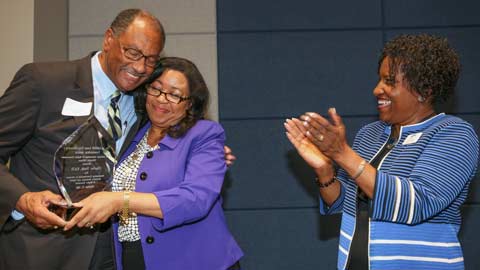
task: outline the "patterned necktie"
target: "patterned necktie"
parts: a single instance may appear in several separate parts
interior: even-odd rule
[[[121,96],[120,91],[116,90],[112,95],[111,101],[109,106],[108,109],[108,118],[109,126],[108,131],[112,137],[115,141],[119,139],[122,135],[122,125],[120,117],[120,110],[119,112],[118,102]]]

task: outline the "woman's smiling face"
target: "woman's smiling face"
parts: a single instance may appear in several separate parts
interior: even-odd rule
[[[186,116],[186,112],[190,105],[190,100],[185,100],[177,104],[170,102],[166,99],[164,93],[159,96],[157,97],[151,95],[147,95],[146,104],[146,109],[150,120],[154,126],[166,129],[177,124],[182,119]],[[187,79],[183,73],[175,70],[168,69],[163,72],[161,76],[151,83],[152,86],[158,89],[162,89],[163,92],[176,95],[182,97],[188,97],[190,93]]]
[[[420,95],[413,90],[409,89],[408,83],[404,79],[403,73],[399,70],[394,79],[390,75],[390,61],[389,57],[386,57],[381,64],[379,72],[379,81],[373,91],[373,93],[377,99],[377,107],[380,120],[395,126],[401,126],[415,124],[421,121],[425,117],[422,108],[425,104],[419,100]]]

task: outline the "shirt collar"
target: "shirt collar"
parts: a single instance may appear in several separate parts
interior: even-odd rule
[[[178,144],[180,140],[180,138],[173,138],[171,137],[167,134],[159,143],[160,146],[164,146],[170,149],[174,149]],[[149,121],[144,127],[143,126],[132,141],[135,145],[138,144],[151,126],[151,122]]]
[[[445,116],[445,113],[440,113],[423,121],[415,124],[409,125],[401,126],[401,133],[403,134],[411,132],[421,131],[422,130],[427,126],[431,125],[431,124],[436,122],[441,119]],[[387,125],[385,128],[385,133],[390,134],[391,132],[391,125]]]
[[[97,83],[99,90],[98,88],[99,93],[101,96],[101,98],[105,100],[110,98],[113,93],[118,89],[115,85],[106,74],[103,70],[99,61],[99,55],[101,51],[95,54],[92,58],[91,62],[92,68],[93,80]]]

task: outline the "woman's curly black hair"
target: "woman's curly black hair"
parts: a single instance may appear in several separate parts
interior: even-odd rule
[[[174,70],[182,73],[186,78],[188,82],[189,92],[190,99],[183,102],[190,102],[191,105],[187,112],[186,116],[176,125],[169,128],[167,134],[171,137],[178,138],[184,135],[190,128],[194,126],[197,121],[205,118],[210,95],[208,88],[202,75],[194,63],[186,59],[177,57],[164,57],[166,58],[161,58],[157,67],[147,81],[147,84],[152,82],[156,79],[161,76],[164,71],[169,70]],[[143,119],[147,119],[146,102],[146,89],[144,85],[135,91],[135,103],[136,111],[142,115]]]
[[[383,60],[387,57],[390,59],[390,78],[395,78],[395,75],[399,72],[403,73],[404,79],[411,90],[416,92],[426,99],[430,97],[432,104],[447,100],[454,91],[460,72],[460,63],[458,55],[450,46],[445,38],[424,34],[417,35],[401,35],[393,39],[386,44],[379,59],[378,70]]]

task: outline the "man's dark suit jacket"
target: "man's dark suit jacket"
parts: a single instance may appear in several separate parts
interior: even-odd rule
[[[60,193],[53,172],[53,155],[63,140],[87,120],[88,116],[77,117],[63,116],[61,113],[66,97],[82,102],[93,102],[93,88],[91,66],[91,55],[84,58],[74,61],[64,62],[27,64],[18,71],[9,87],[0,99],[0,263],[0,269],[88,269],[94,253],[96,241],[100,233],[96,230],[85,229],[64,233],[58,231],[37,229],[27,221],[15,222],[9,217],[20,196],[25,192],[49,190],[55,193]],[[132,127],[123,147],[126,147],[138,129],[138,123]],[[9,168],[5,165],[10,158]],[[109,228],[106,233],[111,233]]]

